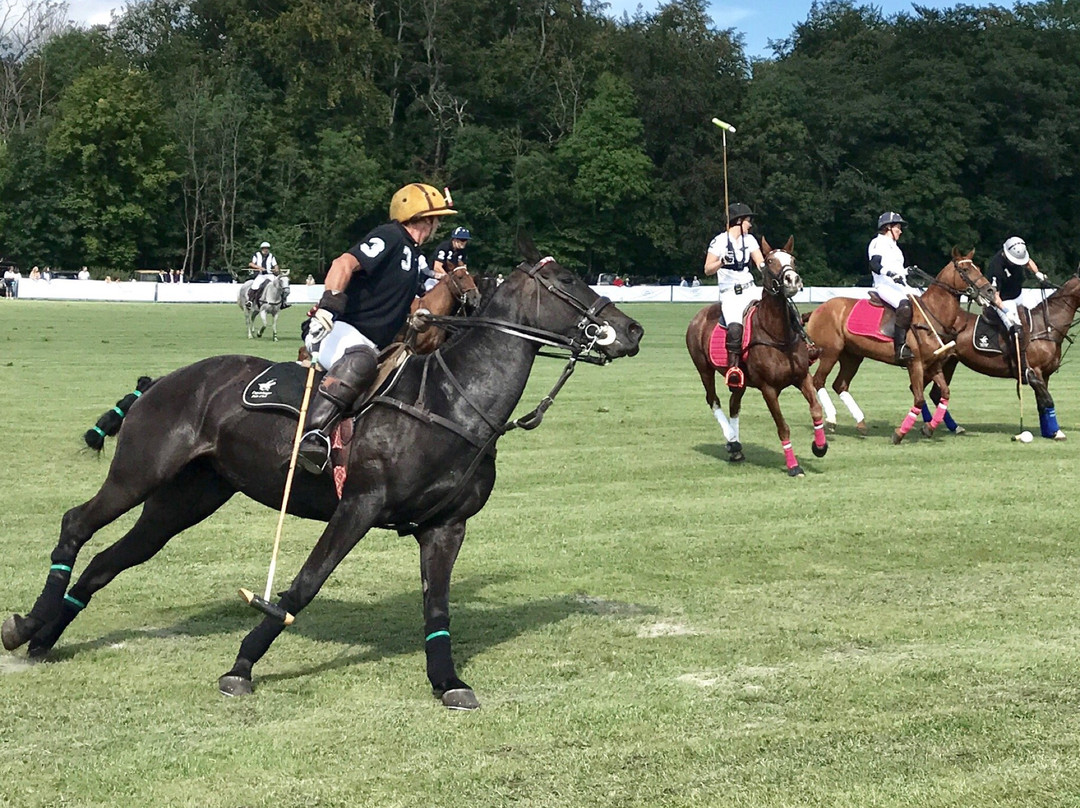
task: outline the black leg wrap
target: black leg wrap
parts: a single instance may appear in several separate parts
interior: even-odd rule
[[[54,646],[62,634],[83,608],[65,600],[56,619],[47,623],[34,634],[28,646],[28,656],[32,658],[40,658],[46,655]]]
[[[71,577],[71,569],[60,569],[52,568],[49,573],[44,587],[27,617],[31,619],[47,622],[57,616]]]
[[[451,642],[449,631],[449,617],[443,617],[426,622],[425,628],[425,649],[428,678],[435,690],[446,689],[446,683],[452,680],[456,681],[456,673],[452,659]]]

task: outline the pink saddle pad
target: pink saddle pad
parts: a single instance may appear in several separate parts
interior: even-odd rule
[[[709,357],[714,367],[723,369],[729,367],[726,343],[727,328],[718,324],[714,329],[709,339]],[[757,310],[755,305],[746,315],[744,321],[744,330],[742,342],[742,352],[744,356],[751,339],[753,327],[753,316]]]
[[[867,300],[859,300],[852,309],[848,317],[846,326],[849,332],[855,335],[863,336],[885,342],[891,342],[892,338],[881,333],[880,324],[885,307],[874,306]]]

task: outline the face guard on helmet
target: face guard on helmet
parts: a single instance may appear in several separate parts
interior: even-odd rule
[[[412,183],[401,188],[393,195],[389,209],[390,219],[404,224],[414,219],[450,215],[458,212],[450,208],[443,194],[434,187],[423,183]]]
[[[1003,247],[1003,252],[1008,261],[1014,265],[1023,267],[1027,265],[1029,261],[1029,255],[1024,240],[1019,237],[1014,236],[1005,241]]]

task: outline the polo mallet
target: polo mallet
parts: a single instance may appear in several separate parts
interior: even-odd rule
[[[1032,434],[1024,429],[1024,398],[1023,394],[1021,360],[1020,334],[1014,340],[1016,353],[1017,369],[1017,393],[1019,401],[1020,424],[1021,430],[1019,434],[1013,436],[1012,440],[1024,443],[1030,443],[1033,439]]]
[[[240,588],[239,593],[242,599],[249,605],[268,616],[281,621],[286,627],[294,622],[295,617],[281,606],[270,601],[284,519],[286,514],[302,438],[315,374],[316,362],[313,356],[309,366],[292,449],[276,531],[266,585],[263,598],[258,596],[248,589]]]
[[[726,146],[726,135],[728,131],[735,133],[736,129],[731,125],[714,117],[711,122],[722,130],[723,166],[724,198],[725,231],[730,227],[730,223],[727,219],[729,205],[728,176]]]
[[[955,339],[946,344],[941,338],[934,327],[932,322],[919,302],[917,296],[908,294],[908,297],[920,313],[938,343],[939,347],[932,354],[936,357],[955,346]]]

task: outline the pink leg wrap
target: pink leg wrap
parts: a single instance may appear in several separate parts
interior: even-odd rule
[[[912,408],[904,419],[899,429],[900,435],[906,435],[913,426],[921,412],[921,409],[913,406]]]
[[[930,428],[933,429],[940,425],[944,418],[948,408],[948,401],[949,400],[942,398],[937,406],[930,422]]]
[[[814,421],[814,433],[813,442],[816,447],[820,448],[826,445],[826,437],[824,429],[824,423],[821,419]]]
[[[787,468],[791,469],[798,465],[797,460],[790,441],[782,443]]]

